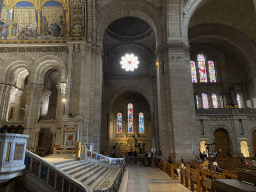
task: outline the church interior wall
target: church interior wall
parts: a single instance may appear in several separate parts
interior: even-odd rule
[[[238,114],[200,114],[196,108],[193,94],[208,93],[209,101],[209,111],[213,109],[213,104],[209,96],[213,93],[218,95],[219,108],[225,108],[226,104],[220,105],[220,96],[229,95],[229,89],[232,85],[236,93],[242,94],[242,108],[248,108],[246,101],[256,97],[255,83],[256,65],[255,33],[252,32],[256,27],[252,19],[255,18],[255,10],[251,0],[246,6],[242,0],[218,2],[203,0],[174,1],[146,0],[131,1],[127,0],[118,1],[114,0],[102,1],[88,0],[87,37],[87,43],[84,37],[77,41],[69,40],[67,36],[59,37],[52,37],[45,35],[47,39],[57,39],[61,42],[44,44],[36,43],[21,43],[18,36],[8,37],[6,42],[11,42],[10,37],[18,44],[5,44],[0,55],[0,103],[2,107],[0,111],[1,120],[0,125],[21,125],[27,128],[25,134],[31,134],[31,142],[28,146],[38,147],[38,134],[43,129],[50,129],[53,136],[53,145],[59,146],[63,144],[62,130],[73,122],[72,127],[78,129],[79,139],[84,143],[94,143],[96,152],[106,147],[112,152],[114,146],[119,150],[121,143],[126,146],[128,135],[124,132],[121,136],[115,133],[117,124],[116,116],[119,111],[127,118],[127,102],[117,103],[112,107],[112,103],[118,95],[134,91],[134,95],[141,93],[147,100],[149,107],[141,107],[139,101],[133,100],[136,117],[133,121],[138,121],[138,105],[145,115],[145,130],[146,136],[140,137],[135,133],[133,142],[146,143],[145,151],[149,151],[152,146],[162,150],[163,158],[167,158],[170,153],[177,159],[183,157],[188,159],[193,157],[197,154],[201,141],[214,142],[214,131],[218,128],[224,128],[228,133],[234,149],[233,153],[240,152],[240,145],[243,140],[248,143],[250,156],[254,153],[252,145],[252,129],[255,129],[255,114],[242,112]],[[195,60],[199,52],[214,61],[216,68],[217,84],[192,84],[189,60]],[[131,37],[110,32],[108,27],[112,22],[125,17],[131,17],[138,18],[150,25],[150,30],[142,35]],[[132,51],[136,53],[140,61],[139,70],[127,73],[120,66],[120,60],[123,53]],[[58,79],[50,87],[48,80],[52,69],[58,71]],[[123,129],[127,129],[127,120],[123,120]],[[65,51],[57,51],[60,46],[65,47]],[[227,9],[228,5],[232,6],[234,13]],[[199,108],[202,108],[202,99],[199,98]],[[12,117],[8,107],[14,108]],[[23,114],[17,112],[18,108],[23,108]],[[23,85],[27,76],[28,80],[27,85]],[[27,100],[29,104],[25,115]],[[48,120],[39,117],[48,116]],[[38,39],[44,39],[43,34]],[[248,14],[239,14],[241,11]],[[34,52],[28,52],[32,48]]]

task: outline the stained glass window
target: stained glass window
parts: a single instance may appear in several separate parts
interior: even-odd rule
[[[206,72],[205,59],[204,55],[200,54],[197,56],[198,62],[198,66],[199,72],[200,82],[203,83],[207,83],[207,76]]]
[[[195,62],[194,61],[190,61],[191,69],[192,83],[197,83],[197,79],[196,70]]]
[[[128,133],[131,134],[133,133],[133,106],[130,102],[130,104],[128,104]]]
[[[241,96],[238,94],[237,95],[237,100],[239,109],[240,108],[242,108]]]
[[[117,134],[122,134],[122,115],[123,114],[119,113],[117,115]]]
[[[139,113],[139,132],[140,134],[144,134],[144,117],[143,113]]]
[[[203,93],[202,95],[203,107],[203,108],[208,109],[209,107],[208,101],[208,97],[207,94]]]
[[[127,54],[123,57],[122,58],[120,63],[122,67],[123,68],[127,71],[134,71],[135,68],[138,68],[139,60],[138,62],[138,57],[134,56],[134,54]]]
[[[196,101],[197,109],[199,109],[199,102],[198,95],[196,95]]]
[[[212,94],[212,100],[213,108],[218,108],[218,105],[217,98],[216,94]]]
[[[210,82],[212,83],[216,83],[216,78],[215,71],[214,62],[213,61],[209,61],[208,64],[209,68],[209,72]]]

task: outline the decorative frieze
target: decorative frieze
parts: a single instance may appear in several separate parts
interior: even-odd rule
[[[43,47],[0,47],[0,52],[8,53],[9,52],[68,52],[68,47],[66,46],[47,46]]]

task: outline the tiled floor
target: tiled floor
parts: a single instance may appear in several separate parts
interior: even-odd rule
[[[189,192],[190,190],[186,188],[182,185],[180,184],[178,179],[172,179],[165,173],[158,169],[154,169],[149,167],[127,165],[128,174],[127,191],[128,192]]]

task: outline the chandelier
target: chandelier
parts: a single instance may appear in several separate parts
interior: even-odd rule
[[[138,62],[138,57],[134,56],[134,54],[126,54],[126,55],[122,57],[122,59],[120,63],[123,69],[125,69],[127,71],[134,71],[135,68],[138,68],[139,60]]]

